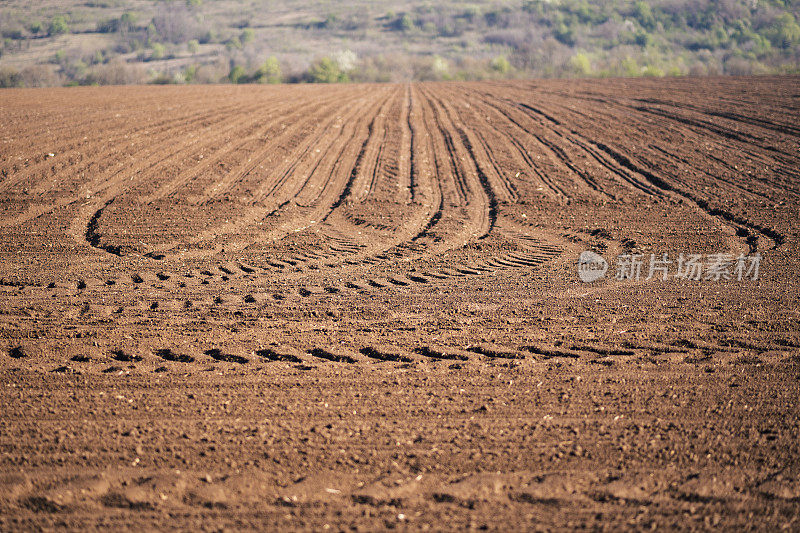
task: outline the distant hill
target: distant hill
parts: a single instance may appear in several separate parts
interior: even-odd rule
[[[607,0],[428,1],[358,0],[343,2],[327,0],[132,0],[44,1],[6,0],[0,6],[0,86],[49,86],[73,84],[303,82],[385,81],[545,77],[635,76],[800,73],[800,4],[791,0],[662,0],[649,1]]]

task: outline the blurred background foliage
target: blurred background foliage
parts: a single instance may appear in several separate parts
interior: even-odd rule
[[[499,79],[529,77],[571,77],[790,74],[800,71],[800,6],[793,0],[607,0],[425,1],[357,0],[347,2],[327,0],[42,0],[7,0],[0,4],[0,83],[1,87],[149,83],[316,83]]]

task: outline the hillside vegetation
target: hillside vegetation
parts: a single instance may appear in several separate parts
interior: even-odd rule
[[[218,0],[102,0],[71,2],[10,0],[0,6],[0,87],[151,83],[256,83],[496,79],[526,77],[640,76],[797,73],[800,55],[800,6],[792,0],[599,0],[442,1],[367,1],[341,2],[308,0],[278,1]]]

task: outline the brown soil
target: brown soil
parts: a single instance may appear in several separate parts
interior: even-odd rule
[[[356,529],[725,528],[799,529],[800,227],[800,91],[797,77],[351,86],[81,88],[2,91],[0,101],[0,528]],[[611,259],[621,253],[762,254],[759,280],[615,280],[613,273],[589,285],[578,280],[577,259],[587,249]]]

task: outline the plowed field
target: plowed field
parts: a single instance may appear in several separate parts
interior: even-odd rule
[[[800,85],[798,78],[760,78],[557,81],[393,85],[116,87],[1,91],[0,104],[0,528],[330,529],[731,528],[800,529],[800,274]],[[698,280],[677,276],[678,259],[728,257],[730,269],[716,276],[707,263]],[[611,264],[604,278],[585,284],[578,276],[578,258],[589,249]],[[620,256],[643,258],[641,277],[623,276]],[[760,258],[758,274],[734,269],[739,257]]]

